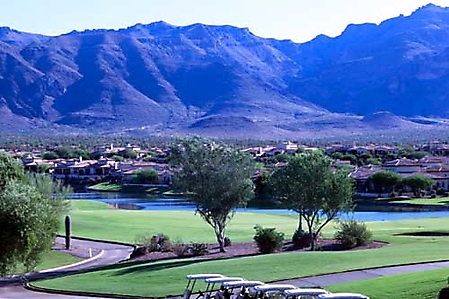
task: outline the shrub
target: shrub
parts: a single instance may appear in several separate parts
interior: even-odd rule
[[[227,247],[228,247],[232,245],[231,239],[229,237],[225,237],[224,240],[224,246]]]
[[[138,245],[143,246],[150,252],[162,251],[163,252],[171,251],[172,244],[171,243],[170,238],[166,235],[162,233],[158,233],[160,234],[152,235],[146,234],[140,235],[135,238],[135,244]]]
[[[178,257],[184,257],[188,255],[189,253],[189,246],[183,243],[182,241],[178,240],[179,241],[175,241],[172,245],[172,250],[174,254]]]
[[[311,234],[306,232],[303,230],[301,230],[297,229],[293,235],[292,237],[292,241],[295,245],[296,246],[300,248],[300,249],[310,247],[313,240],[313,238]]]
[[[256,242],[260,252],[263,253],[271,253],[282,248],[284,237],[284,233],[276,231],[276,228],[264,228],[259,225],[257,225],[253,228],[257,231],[253,239]]]
[[[366,227],[365,223],[354,220],[347,221],[340,221],[335,234],[335,239],[337,239],[344,249],[350,249],[359,246],[365,245],[371,242],[372,232]]]
[[[208,254],[209,252],[207,244],[203,243],[198,243],[192,242],[189,247],[189,249],[190,253],[194,256],[202,256]]]

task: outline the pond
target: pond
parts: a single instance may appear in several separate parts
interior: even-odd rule
[[[124,194],[116,193],[94,192],[89,192],[85,193],[73,193],[71,199],[87,199],[107,203],[116,208],[121,209],[157,210],[195,211],[195,207],[185,199],[181,198],[159,197],[153,197],[140,194]],[[426,218],[436,218],[449,217],[449,211],[405,212],[382,212],[372,211],[366,212],[360,211],[356,211],[351,213],[343,215],[340,219],[352,219],[360,221],[387,221],[411,219]],[[285,209],[246,208],[237,209],[237,212],[265,213],[268,214],[281,214],[296,215],[296,212]]]

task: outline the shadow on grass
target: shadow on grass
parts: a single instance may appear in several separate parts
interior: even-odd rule
[[[190,265],[198,263],[205,262],[204,260],[184,260],[182,261],[176,261],[164,263],[148,263],[137,266],[127,267],[115,273],[114,276],[118,276],[127,275],[132,273],[143,272],[148,272],[157,271],[162,269],[166,269],[184,266]]]
[[[411,232],[395,234],[395,236],[400,236],[419,237],[449,237],[449,231],[419,231],[415,232]]]

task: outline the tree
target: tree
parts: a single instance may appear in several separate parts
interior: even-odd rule
[[[352,196],[353,188],[353,181],[344,170],[339,170],[333,171],[330,166],[332,162],[320,152],[307,152],[298,155],[291,159],[287,165],[278,169],[273,173],[272,180],[274,192],[278,199],[286,205],[286,207],[298,212],[299,216],[298,230],[302,230],[302,220],[306,223],[309,235],[312,236],[311,250],[314,250],[317,237],[321,231],[330,221],[339,217],[342,212],[347,212],[353,209],[353,204]]]
[[[58,154],[52,151],[47,151],[49,152],[45,152],[42,156],[43,159],[48,160],[55,160],[59,158]]]
[[[134,174],[134,179],[138,184],[153,183],[157,183],[159,179],[159,176],[157,172],[153,169],[145,169],[140,171],[139,171]]]
[[[23,168],[20,163],[3,153],[0,158],[3,163],[0,168],[0,178],[7,178],[4,184],[0,188],[0,276],[14,273],[19,265],[23,265],[27,271],[34,269],[40,262],[45,253],[50,250],[57,232],[61,216],[69,208],[65,199],[69,190],[65,188],[59,183],[54,183],[50,177],[42,174],[23,175]],[[8,169],[17,169],[16,174],[10,175]]]
[[[435,183],[432,179],[423,175],[417,175],[412,175],[403,179],[403,184],[411,188],[413,192],[416,197],[420,197],[421,195],[421,190],[431,188]]]
[[[370,178],[373,183],[374,183],[376,190],[378,190],[381,192],[392,192],[395,186],[396,187],[402,180],[402,179],[401,175],[391,171],[379,171],[373,174],[372,174]]]
[[[73,149],[68,147],[60,147],[54,150],[54,151],[58,157],[63,159],[67,159],[75,157],[75,154]]]
[[[137,152],[136,152],[132,150],[127,150],[123,155],[124,158],[127,159],[136,159],[138,155]]]
[[[15,180],[22,181],[25,177],[25,172],[22,164],[11,156],[4,153],[0,153],[0,191],[5,187],[8,182]]]
[[[179,145],[173,147],[170,160],[174,168],[174,187],[188,194],[190,200],[196,205],[196,211],[214,230],[221,252],[225,252],[225,232],[228,224],[235,212],[236,208],[245,206],[254,195],[254,185],[251,179],[254,169],[254,163],[251,156],[231,146],[198,137],[192,137],[181,141]]]

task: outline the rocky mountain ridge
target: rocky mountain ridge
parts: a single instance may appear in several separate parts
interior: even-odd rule
[[[241,138],[287,137],[308,135],[360,133],[385,129],[404,130],[430,129],[445,123],[438,121],[415,121],[421,117],[433,119],[445,118],[448,114],[449,9],[430,4],[415,11],[411,16],[394,18],[378,24],[349,25],[340,36],[333,38],[321,35],[309,42],[300,44],[291,41],[260,38],[250,32],[248,28],[195,24],[187,26],[176,26],[163,22],[136,25],[118,30],[99,29],[80,32],[75,31],[54,37],[25,33],[0,26],[0,129],[10,132],[38,130],[57,132],[126,132],[134,134],[185,134],[192,133]]]

